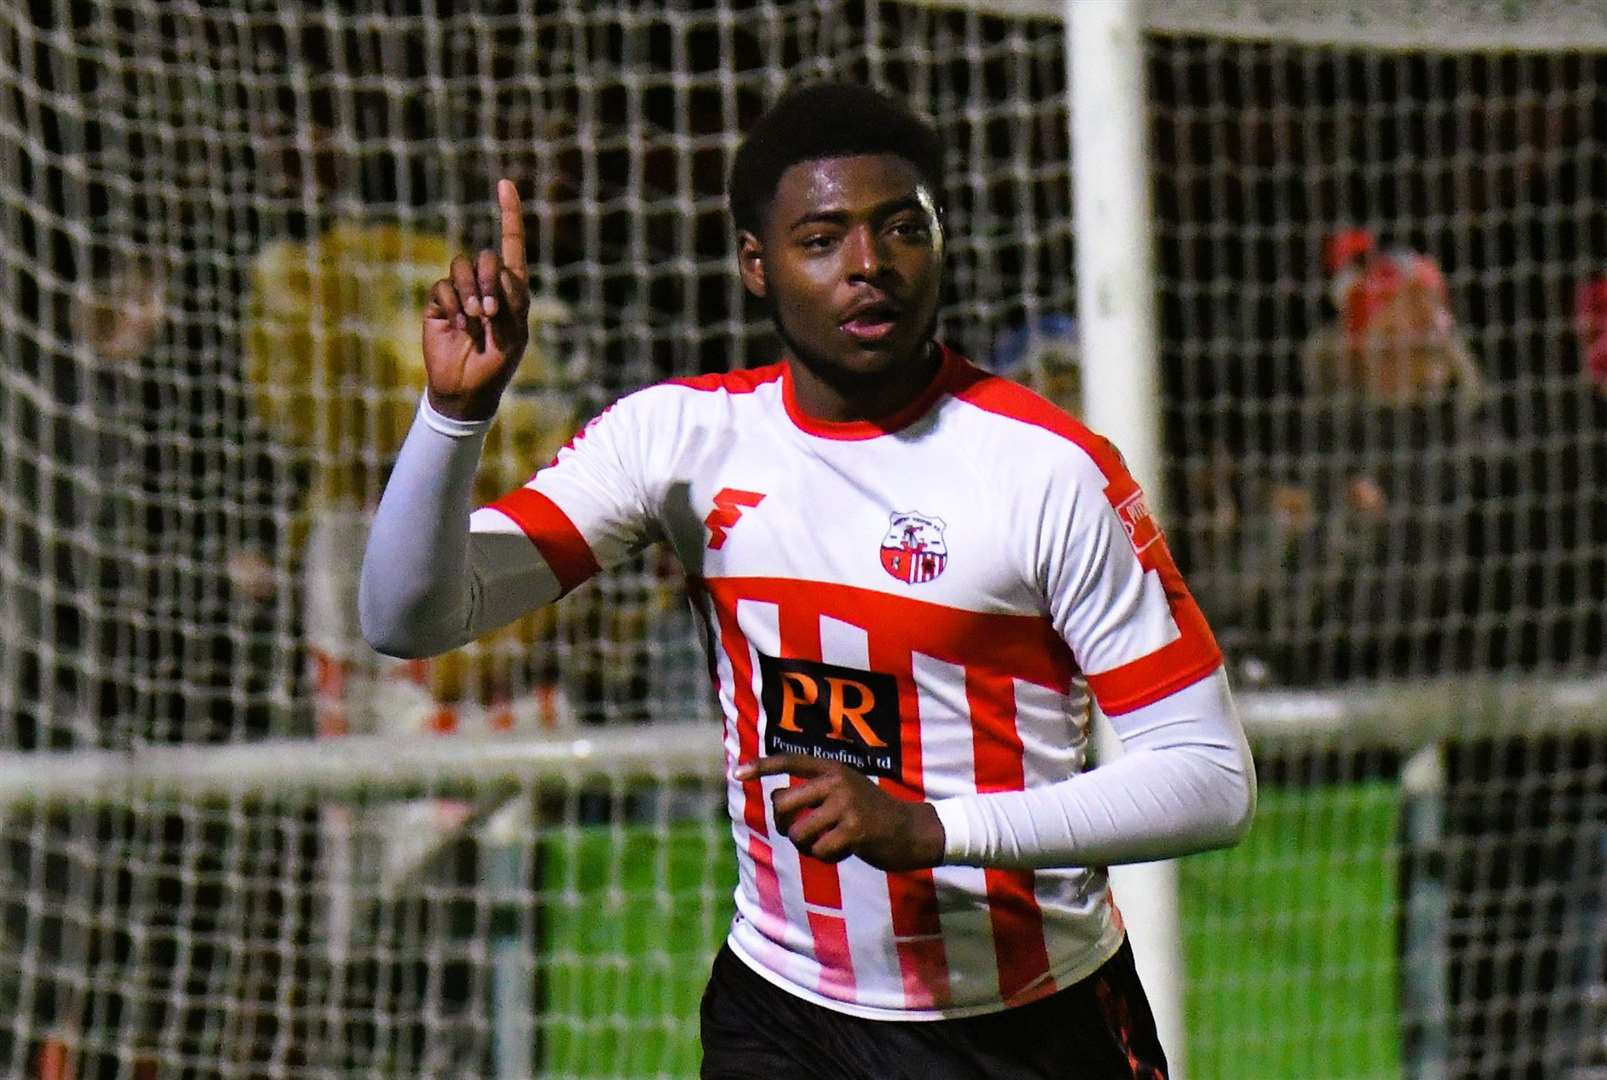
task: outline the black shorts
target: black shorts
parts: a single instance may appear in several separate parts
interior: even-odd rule
[[[717,955],[701,1006],[702,1080],[1166,1080],[1166,1063],[1149,1005],[1135,971],[1130,947],[1124,942],[1119,952],[1089,977],[1036,1002],[980,1016],[930,1021],[867,1020],[813,1004],[770,984],[724,947]]]

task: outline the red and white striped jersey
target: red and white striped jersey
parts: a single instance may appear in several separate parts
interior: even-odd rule
[[[823,423],[799,411],[786,364],[661,384],[625,397],[590,424],[525,486],[473,515],[475,532],[525,531],[567,591],[599,567],[657,540],[668,541],[681,559],[706,626],[729,766],[771,753],[802,752],[851,763],[899,798],[929,799],[1030,788],[1062,781],[1084,768],[1090,691],[1112,715],[1153,703],[1215,672],[1221,655],[1130,475],[1112,445],[1032,393],[945,351],[939,377],[918,401],[883,422]],[[788,777],[729,782],[729,807],[740,872],[730,947],[761,974],[808,1000],[866,1017],[907,1019],[976,1014],[1037,999],[1088,975],[1116,952],[1123,934],[1101,867],[1028,870],[952,866],[889,874],[852,857],[834,866],[800,854],[774,823],[768,793]]]

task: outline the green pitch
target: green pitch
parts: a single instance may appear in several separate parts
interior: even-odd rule
[[[1237,848],[1187,858],[1180,863],[1181,919],[1189,982],[1186,1003],[1190,1080],[1249,1077],[1337,1080],[1341,1078],[1398,1078],[1401,1074],[1395,948],[1397,901],[1394,850],[1399,790],[1390,782],[1263,789],[1252,834]]]
[[[1395,785],[1379,783],[1262,790],[1256,827],[1239,848],[1185,859],[1180,866],[1183,930],[1190,981],[1186,998],[1191,1080],[1250,1077],[1330,1080],[1399,1077],[1400,1054],[1395,987],[1395,870],[1392,849],[1399,807]],[[728,929],[735,872],[728,826],[722,822],[651,826],[599,826],[567,831],[543,843],[542,1040],[546,1077],[694,1077],[697,1063],[696,1016],[708,965]]]
[[[667,825],[595,826],[567,832],[543,843],[544,943],[541,967],[544,1008],[540,1021],[546,1077],[696,1077],[698,1064],[697,1027],[698,1006],[710,964],[729,927],[736,874],[730,829],[724,822]]]

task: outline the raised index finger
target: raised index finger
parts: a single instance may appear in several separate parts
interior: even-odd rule
[[[501,222],[501,249],[503,265],[521,281],[527,280],[527,269],[521,200],[514,182],[504,177],[498,182],[497,190]]]

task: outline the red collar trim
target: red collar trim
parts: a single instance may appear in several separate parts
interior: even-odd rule
[[[791,361],[789,357],[783,365],[782,395],[786,413],[795,426],[807,434],[823,438],[847,441],[865,440],[898,432],[923,417],[941,397],[954,387],[968,365],[959,355],[945,345],[938,343],[941,356],[940,366],[928,387],[914,400],[894,413],[879,418],[849,421],[831,421],[810,416],[797,404]]]

